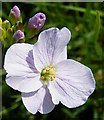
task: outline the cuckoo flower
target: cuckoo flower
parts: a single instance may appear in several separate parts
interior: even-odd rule
[[[84,65],[76,61],[71,59],[67,59],[67,55],[66,46],[68,43],[70,39],[71,35],[70,31],[66,28],[65,27],[60,30],[57,28],[51,28],[40,33],[37,43],[33,45],[28,44],[24,43],[20,43],[12,45],[8,50],[6,54],[5,59],[4,67],[7,72],[6,81],[7,84],[14,89],[19,91],[22,92],[22,100],[24,104],[28,111],[34,114],[38,111],[43,114],[45,114],[51,112],[55,106],[56,105],[60,102],[64,105],[69,108],[74,108],[79,106],[85,103],[88,98],[93,92],[95,88],[95,81],[92,73],[90,69]]]

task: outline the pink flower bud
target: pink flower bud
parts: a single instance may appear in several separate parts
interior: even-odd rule
[[[14,33],[13,38],[14,38],[18,41],[17,42],[21,39],[24,39],[24,33],[20,30],[18,30]]]
[[[30,28],[37,28],[35,29],[40,30],[43,26],[45,22],[46,18],[46,15],[43,13],[40,12],[36,14],[31,18],[29,19],[28,26]]]
[[[20,12],[19,8],[15,5],[11,10],[11,11],[18,20],[20,17]]]

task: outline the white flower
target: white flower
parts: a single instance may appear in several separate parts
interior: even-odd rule
[[[87,67],[76,61],[69,59],[67,59],[67,55],[66,46],[68,43],[70,39],[71,35],[70,31],[66,28],[65,27],[60,30],[57,28],[51,28],[40,33],[38,41],[36,44],[32,45],[24,43],[20,43],[12,45],[8,50],[6,54],[5,59],[4,67],[7,72],[6,82],[9,86],[18,91],[22,92],[22,99],[24,104],[28,111],[34,114],[38,111],[43,114],[45,114],[51,112],[57,103],[58,105],[60,101],[61,103],[69,108],[72,108],[77,107],[85,103],[89,96],[91,95],[95,88],[95,81],[92,73],[90,69]]]

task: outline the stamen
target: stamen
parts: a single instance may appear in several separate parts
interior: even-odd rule
[[[50,65],[46,67],[41,71],[41,75],[40,79],[42,80],[45,85],[46,85],[46,82],[49,81],[53,81],[54,80],[56,76],[55,77],[56,70],[54,66],[52,65]]]

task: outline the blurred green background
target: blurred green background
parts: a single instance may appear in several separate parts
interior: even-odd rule
[[[103,52],[104,46],[103,48],[104,42],[104,2],[100,3],[73,3],[65,2],[61,3],[55,2],[56,3],[47,2],[31,3],[33,2],[28,3],[28,2],[16,2],[9,3],[11,2],[6,3],[2,3],[2,18],[3,20],[8,19],[8,16],[11,9],[14,5],[16,5],[20,8],[23,19],[23,23],[35,14],[40,11],[45,13],[47,17],[47,18],[44,28],[43,26],[43,30],[50,27],[57,27],[61,28],[65,26],[69,28],[71,30],[72,36],[70,43],[68,45],[68,58],[70,58],[78,61],[84,64],[92,69],[94,76],[96,80],[96,89],[93,94],[89,97],[88,101],[82,106],[77,108],[71,109],[69,109],[62,105],[61,103],[55,107],[55,109],[50,113],[46,115],[41,115],[43,114],[38,113],[35,115],[33,115],[27,111],[22,103],[21,99],[21,95],[20,92],[14,90],[5,84],[5,76],[6,74],[2,67],[0,70],[0,79],[2,76],[2,112],[0,112],[0,115],[2,115],[2,119],[5,120],[104,120],[104,89],[103,68],[104,63],[103,55],[102,50]],[[0,58],[0,60],[4,60],[5,53],[7,49],[6,47],[2,46],[2,58]],[[1,91],[1,86],[0,88],[0,93]]]

